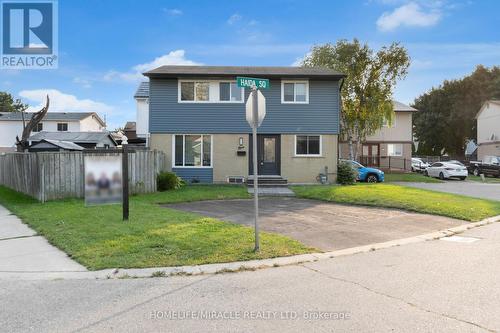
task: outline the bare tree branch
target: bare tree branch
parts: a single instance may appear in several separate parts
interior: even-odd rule
[[[22,135],[20,140],[18,136],[16,136],[16,143],[18,152],[23,152],[27,148],[28,144],[28,140],[30,136],[32,131],[36,128],[37,124],[42,120],[48,111],[50,102],[48,94],[47,96],[46,105],[39,111],[34,113],[29,121],[26,125],[23,125],[23,130]],[[23,122],[24,120],[24,114],[23,116]]]

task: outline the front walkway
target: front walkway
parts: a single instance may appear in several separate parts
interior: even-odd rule
[[[37,236],[36,232],[23,223],[19,218],[0,205],[0,273],[25,272],[78,272],[87,271],[86,268],[72,260],[63,252],[48,243],[46,239],[41,236]]]

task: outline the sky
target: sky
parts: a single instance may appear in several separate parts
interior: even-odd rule
[[[97,112],[107,121],[109,130],[124,126],[126,121],[134,121],[136,110],[133,95],[140,81],[146,79],[140,73],[162,65],[229,65],[290,66],[297,65],[313,46],[339,40],[357,38],[374,49],[397,42],[407,48],[412,61],[408,76],[397,84],[394,94],[395,99],[408,104],[421,94],[447,80],[460,78],[472,72],[478,63],[487,66],[500,65],[500,0],[415,0],[305,1],[301,0],[231,1],[107,0],[58,0],[58,21],[59,69],[37,70],[0,70],[0,91],[7,91],[29,104],[32,111],[38,110],[47,93],[51,98],[50,111],[78,112],[87,111]]]

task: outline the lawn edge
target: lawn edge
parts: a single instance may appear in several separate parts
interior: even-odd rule
[[[468,223],[455,227],[411,237],[338,250],[326,252],[320,252],[273,258],[244,261],[186,266],[158,267],[134,269],[135,268],[124,269],[114,268],[95,271],[77,272],[0,272],[0,279],[46,280],[69,279],[113,279],[190,276],[240,272],[245,271],[253,271],[261,269],[301,264],[375,251],[403,245],[435,240],[464,232],[471,229],[495,223],[500,222],[500,214],[477,222]]]

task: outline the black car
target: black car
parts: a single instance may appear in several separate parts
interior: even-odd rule
[[[470,162],[469,169],[468,167],[469,172],[476,176],[478,176],[483,173],[485,176],[489,176],[500,177],[500,156],[485,156],[483,161],[479,162],[476,161]]]

